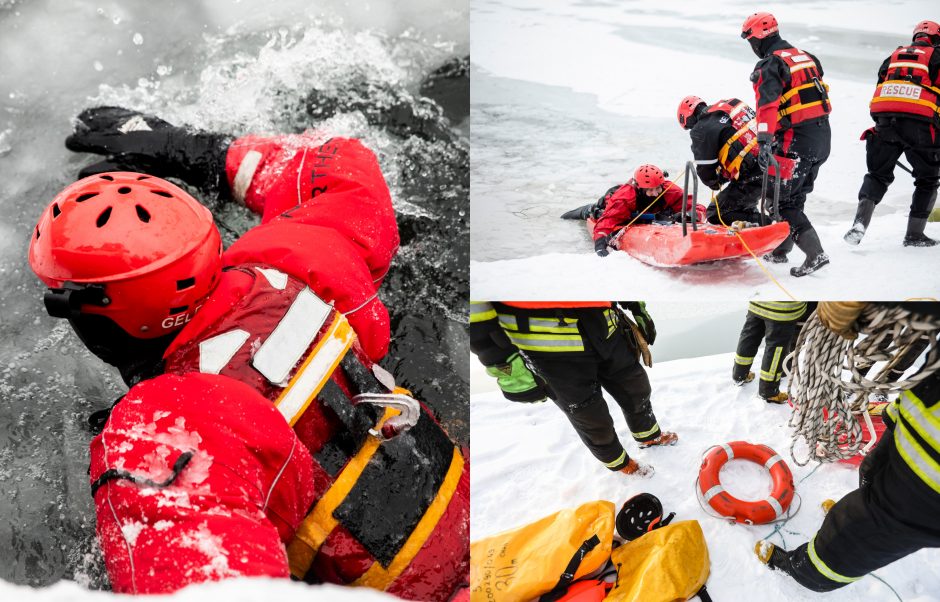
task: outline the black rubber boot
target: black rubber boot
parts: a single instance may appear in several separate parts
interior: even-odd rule
[[[844,235],[844,240],[849,244],[854,245],[858,245],[863,237],[868,227],[876,205],[875,202],[869,199],[862,199],[859,202],[856,214],[852,228]]]
[[[772,263],[788,263],[788,254],[792,249],[794,245],[794,241],[791,234],[770,253],[763,255],[762,260]]]
[[[591,203],[568,211],[561,215],[561,219],[581,220],[585,220],[592,216],[592,211],[595,206],[595,203]]]
[[[927,237],[924,233],[927,221],[927,218],[909,218],[906,235],[903,241],[903,246],[908,247],[931,247],[937,245],[938,241]]]
[[[811,228],[801,234],[796,242],[797,246],[806,254],[806,258],[803,264],[790,270],[791,275],[795,277],[801,277],[813,273],[829,263],[829,258],[823,251],[818,235],[815,229]]]

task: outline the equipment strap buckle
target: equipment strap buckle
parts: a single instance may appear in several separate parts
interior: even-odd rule
[[[86,304],[104,307],[110,304],[110,299],[105,295],[104,286],[100,284],[81,284],[66,280],[60,288],[50,288],[44,295],[44,304],[48,314],[53,317],[60,318],[77,318],[81,313],[81,307]]]

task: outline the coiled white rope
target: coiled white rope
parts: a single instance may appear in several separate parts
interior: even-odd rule
[[[855,456],[863,442],[861,424],[858,417],[868,410],[868,397],[873,392],[888,393],[909,390],[940,369],[940,319],[919,315],[901,307],[869,304],[858,319],[860,337],[855,341],[846,340],[823,325],[815,312],[801,331],[794,350],[784,361],[784,369],[789,377],[790,396],[795,408],[788,425],[794,428],[790,454],[796,465],[804,466],[812,459],[822,462],[831,462]],[[901,359],[912,345],[925,336],[930,341],[925,365],[918,373],[906,379],[887,382],[889,372]],[[802,462],[796,455],[796,446],[801,438],[808,444],[809,454]],[[872,379],[864,375],[874,362],[888,362]]]

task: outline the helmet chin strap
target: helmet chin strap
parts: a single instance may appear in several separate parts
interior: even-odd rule
[[[44,304],[48,314],[53,317],[60,318],[74,318],[79,316],[83,305],[94,305],[103,307],[110,304],[110,300],[105,294],[103,285],[97,284],[82,284],[66,281],[61,288],[50,288],[44,295]]]

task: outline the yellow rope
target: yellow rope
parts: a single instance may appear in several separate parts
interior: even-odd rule
[[[746,249],[755,260],[759,266],[772,282],[776,284],[791,300],[798,301],[798,299],[787,290],[773,275],[748,245],[742,236],[737,230],[732,230]],[[714,192],[712,192],[711,201],[715,204],[719,220],[724,227],[729,228],[721,216],[720,207]]]

